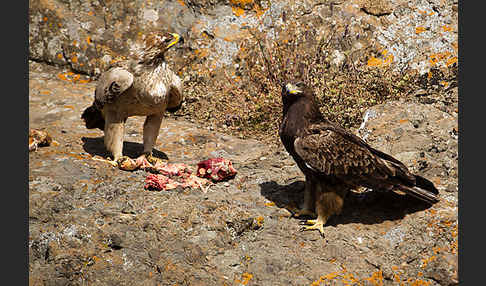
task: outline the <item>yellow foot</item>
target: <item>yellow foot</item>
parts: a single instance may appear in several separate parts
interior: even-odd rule
[[[118,167],[123,170],[132,171],[138,168],[138,165],[135,160],[132,159],[127,156],[123,156],[119,158],[116,161]]]
[[[320,232],[321,236],[324,236],[324,230],[323,225],[324,225],[323,221],[319,220],[320,219],[317,219],[313,220],[307,220],[303,223],[310,225],[309,226],[305,226],[301,229],[302,231],[309,230],[313,230],[317,229]]]
[[[113,166],[116,167],[118,167],[118,163],[116,161],[109,159],[105,159],[97,155],[96,154],[93,158],[92,156],[92,160],[104,162],[108,163]]]

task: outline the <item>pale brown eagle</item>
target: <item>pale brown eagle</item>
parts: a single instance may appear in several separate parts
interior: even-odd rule
[[[124,158],[122,154],[124,131],[127,118],[133,116],[146,116],[143,128],[143,154],[138,158],[151,155],[152,150],[156,141],[165,111],[175,111],[180,107],[183,99],[183,85],[181,80],[169,67],[164,58],[164,53],[171,47],[178,43],[181,37],[177,34],[165,32],[154,32],[147,35],[141,46],[134,50],[126,60],[117,63],[101,75],[96,86],[94,102],[90,107],[86,108],[81,116],[88,129],[98,128],[104,131],[104,145],[113,156],[114,164]]]
[[[323,227],[330,216],[341,213],[345,196],[349,190],[362,186],[377,190],[394,191],[403,195],[410,195],[432,204],[438,201],[438,191],[430,181],[420,176],[412,174],[404,164],[391,156],[373,148],[357,136],[325,118],[319,110],[313,91],[301,82],[289,83],[282,87],[283,117],[279,131],[279,135],[285,148],[295,161],[305,176],[304,207],[295,215],[300,216],[306,215],[313,216],[317,215],[317,219],[304,221],[307,225],[304,230],[317,229],[323,235]]]

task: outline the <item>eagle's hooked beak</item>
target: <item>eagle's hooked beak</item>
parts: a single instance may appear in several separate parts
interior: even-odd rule
[[[303,92],[298,88],[298,87],[290,83],[287,83],[285,87],[287,92],[287,93],[291,94],[295,94]]]
[[[166,47],[169,48],[179,42],[180,38],[181,38],[179,34],[175,33],[171,33],[171,34],[174,38],[174,40]]]

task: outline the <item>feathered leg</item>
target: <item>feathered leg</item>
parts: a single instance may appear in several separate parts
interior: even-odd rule
[[[316,182],[309,177],[306,177],[305,183],[304,196],[304,200],[302,209],[298,211],[294,214],[295,217],[308,216],[316,217],[315,216],[315,194]]]
[[[151,115],[146,117],[144,124],[143,131],[143,142],[144,146],[143,153],[137,160],[146,158],[150,159],[153,148],[157,139],[161,124],[164,115]]]
[[[176,111],[181,107],[183,99],[183,84],[181,80],[177,75],[172,72],[171,74],[172,76],[172,81],[171,85],[169,89],[168,100],[167,111],[171,112],[175,112]]]
[[[315,185],[317,185],[316,196],[317,194],[316,203],[317,219],[313,220],[308,220],[304,223],[311,225],[309,226],[305,226],[302,230],[312,230],[317,229],[320,233],[324,237],[324,231],[323,227],[331,215],[338,214],[341,212],[344,202],[344,197],[345,191],[326,191],[323,185],[319,183]]]
[[[104,140],[105,146],[109,152],[113,155],[115,163],[122,156],[123,143],[124,135],[125,123],[126,119],[119,116],[114,112],[107,112],[105,117]]]

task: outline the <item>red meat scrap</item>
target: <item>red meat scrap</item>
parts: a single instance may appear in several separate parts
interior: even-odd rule
[[[215,182],[223,181],[234,177],[237,173],[236,169],[232,166],[232,162],[230,160],[222,158],[212,158],[202,161],[197,164],[197,173],[196,171],[197,176],[209,179]]]
[[[165,191],[177,188],[177,187],[182,184],[164,175],[160,174],[151,174],[146,177],[145,182],[145,186],[143,187],[147,190],[151,190],[158,191],[166,190]]]

